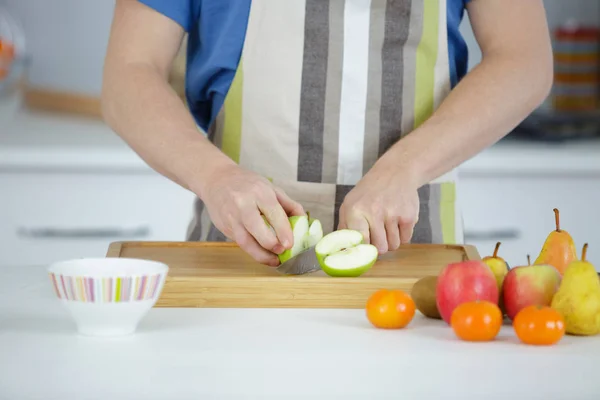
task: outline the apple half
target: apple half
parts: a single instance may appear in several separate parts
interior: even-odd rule
[[[307,216],[291,216],[289,219],[293,234],[293,244],[291,248],[286,250],[278,256],[280,262],[282,263],[295,256],[308,248],[316,245],[323,237],[322,225],[318,219],[311,219]]]
[[[363,236],[359,231],[348,229],[341,229],[330,233],[324,236],[317,244],[315,248],[317,259],[323,271],[329,275],[335,277],[357,277],[368,271],[376,263],[378,256],[378,250],[373,244],[365,244]]]

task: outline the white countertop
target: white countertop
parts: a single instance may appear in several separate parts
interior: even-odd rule
[[[599,367],[600,337],[579,338],[567,336],[554,347],[532,347],[519,344],[509,326],[504,326],[496,342],[482,344],[459,342],[444,322],[425,319],[419,314],[405,330],[386,331],[371,328],[361,310],[258,309],[152,309],[142,322],[137,333],[129,337],[106,339],[78,336],[66,311],[55,299],[44,268],[31,267],[0,269],[0,399],[112,399],[245,399],[286,398],[427,399],[547,399],[592,400],[600,393]]]
[[[9,123],[0,126],[0,169],[25,169],[29,168],[46,169],[50,168],[120,170],[143,172],[152,172],[139,156],[128,147],[122,139],[100,120],[31,111],[24,110]],[[600,174],[600,139],[557,143],[528,142],[519,140],[503,140],[469,160],[460,167],[460,174],[465,175],[499,173],[512,173],[557,174],[561,173]]]
[[[0,168],[15,169],[46,169],[50,168],[63,169],[99,169],[108,171],[117,170],[152,172],[146,163],[134,152],[127,145],[123,140],[102,121],[96,119],[39,112],[20,112],[6,127],[0,126]]]

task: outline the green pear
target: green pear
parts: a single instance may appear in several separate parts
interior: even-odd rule
[[[600,279],[597,272],[592,264],[586,261],[587,243],[583,247],[581,260],[571,262],[566,268],[564,272],[561,284],[552,301],[551,307],[560,312],[563,316],[565,320],[565,329],[567,334],[590,336],[600,333]]]
[[[309,216],[293,216],[288,218],[293,234],[293,244],[291,248],[286,250],[280,254],[278,256],[280,263],[284,262],[295,256],[308,248],[316,245],[323,235],[322,225],[318,219],[311,219],[309,223]]]
[[[315,248],[317,259],[323,271],[329,275],[335,277],[357,277],[368,271],[375,263],[378,257],[378,249],[373,245],[364,243],[363,235],[359,231],[347,229],[343,229],[329,233],[319,240]]]

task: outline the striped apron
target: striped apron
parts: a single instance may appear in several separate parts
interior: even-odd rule
[[[338,210],[346,195],[384,152],[426,120],[449,92],[451,88],[446,21],[446,0],[253,0],[245,40],[239,65],[223,106],[208,132],[209,139],[239,165],[268,178],[322,222],[325,234],[338,226]],[[412,239],[412,243],[462,243],[462,221],[457,205],[456,172],[453,171],[419,188],[420,214]],[[203,203],[197,198],[194,218],[188,230],[188,241],[224,241],[228,240],[211,222]]]

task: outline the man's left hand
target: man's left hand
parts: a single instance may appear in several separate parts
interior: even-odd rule
[[[376,164],[346,196],[339,210],[339,222],[338,229],[352,229],[360,231],[363,235],[366,243],[370,243],[376,246],[381,254],[397,249],[402,244],[410,242],[419,214],[419,207],[418,186],[412,178],[390,165]]]

